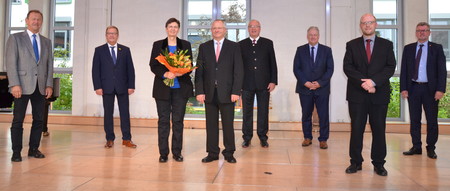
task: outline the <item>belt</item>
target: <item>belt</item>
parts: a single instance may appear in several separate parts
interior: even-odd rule
[[[413,83],[418,84],[428,84],[428,82],[417,82],[413,81]]]

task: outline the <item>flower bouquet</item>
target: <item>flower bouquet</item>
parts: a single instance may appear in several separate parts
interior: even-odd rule
[[[192,62],[190,58],[190,55],[186,55],[188,51],[189,50],[185,50],[177,51],[174,53],[169,52],[166,48],[161,54],[155,58],[157,60],[163,65],[171,72],[174,73],[185,74],[197,68],[192,65]],[[174,79],[165,78],[163,81],[166,85],[170,87],[174,86]]]

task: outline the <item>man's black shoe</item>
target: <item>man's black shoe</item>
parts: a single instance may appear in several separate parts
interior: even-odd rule
[[[244,140],[242,144],[242,147],[245,148],[249,147],[249,146],[251,142],[250,140],[248,141]]]
[[[235,156],[230,155],[232,156],[229,156],[225,157],[225,160],[229,163],[236,163],[237,162],[235,158],[233,157]]]
[[[432,159],[437,159],[437,155],[434,150],[428,150],[427,152],[427,156]]]
[[[166,156],[160,156],[159,158],[159,162],[162,163],[166,163],[168,161],[168,157]]]
[[[214,157],[207,155],[209,156],[207,156],[202,159],[202,163],[207,163],[211,162],[215,160],[218,160],[218,157]]]
[[[423,149],[419,148],[412,147],[410,150],[403,152],[403,155],[411,155],[418,154],[418,155],[422,154],[422,150]]]
[[[14,162],[21,162],[22,160],[22,158],[20,152],[13,152],[13,154],[11,158],[11,161]]]
[[[260,143],[263,148],[268,148],[269,146],[268,142],[266,141],[268,140],[261,140]]]
[[[45,158],[45,155],[41,153],[38,149],[29,149],[28,154],[28,156],[36,158]]]
[[[183,156],[182,155],[178,155],[174,154],[173,157],[174,160],[178,162],[182,162],[183,160]]]
[[[387,176],[388,174],[387,170],[383,167],[385,166],[381,166],[377,167],[374,167],[374,170],[377,175],[382,176]]]
[[[362,170],[362,166],[360,165],[355,164],[351,164],[345,171],[348,175],[349,174],[355,173],[359,170]]]

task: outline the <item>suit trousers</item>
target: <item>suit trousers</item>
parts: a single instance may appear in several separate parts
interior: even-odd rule
[[[311,95],[299,94],[302,111],[302,129],[305,139],[313,139],[312,132],[312,114],[315,106],[316,106],[319,118],[320,134],[318,138],[319,141],[327,141],[329,137],[329,94],[323,95],[315,95],[313,92]]]
[[[242,128],[243,136],[242,136],[244,140],[249,141],[253,138],[253,123],[254,99],[256,94],[257,102],[257,134],[260,140],[267,141],[268,137],[267,135],[268,129],[268,121],[269,106],[270,92],[267,90],[252,90],[254,91],[242,90],[243,114],[243,123]]]
[[[182,94],[181,89],[177,88],[178,89],[170,89],[170,96],[168,100],[156,99],[157,108],[158,116],[158,141],[159,151],[161,156],[167,156],[169,153],[169,144],[168,140],[170,132],[170,118],[172,118],[172,145],[171,150],[173,155],[181,155],[183,140],[184,118],[186,108],[186,104],[188,99],[183,97]]]
[[[122,134],[122,140],[131,140],[130,124],[129,103],[129,97],[128,93],[118,94],[114,91],[112,94],[103,94],[104,119],[104,128],[106,135],[106,140],[111,141],[115,141],[114,126],[113,115],[114,109],[114,105],[115,97],[117,96],[118,103],[120,116],[120,123]]]
[[[421,84],[413,83],[412,88],[410,88],[414,91],[409,91],[408,98],[410,117],[411,122],[410,125],[410,132],[412,139],[413,147],[418,149],[422,147],[421,136],[421,128],[422,106],[423,106],[427,123],[427,136],[426,140],[427,144],[427,150],[435,150],[435,145],[438,139],[438,120],[437,122],[438,115],[438,111],[439,99],[437,102],[434,98],[434,95],[430,93],[429,89],[427,84]]]
[[[23,132],[23,123],[26,113],[27,107],[29,100],[31,101],[32,111],[32,124],[30,133],[29,144],[29,149],[35,149],[39,148],[40,144],[42,131],[44,110],[45,104],[45,96],[40,94],[37,84],[35,91],[30,95],[23,95],[19,98],[14,98],[14,102],[13,119],[11,129],[11,134],[12,148],[13,152],[21,152],[22,148]]]
[[[220,151],[219,144],[219,111],[220,111],[222,122],[223,138],[223,142],[225,149],[221,152],[225,156],[233,156],[235,149],[235,141],[233,121],[234,121],[234,103],[219,103],[218,98],[217,89],[215,89],[213,97],[213,101],[210,103],[205,103],[206,117],[207,146],[208,156],[214,157],[218,156]],[[231,100],[231,94],[230,97]]]
[[[371,157],[373,166],[383,166],[385,162],[386,152],[386,139],[385,135],[386,123],[386,118],[388,106],[387,104],[372,104],[370,100],[366,99],[365,103],[355,103],[349,102],[349,110],[351,121],[351,130],[350,145],[349,150],[351,161],[350,159],[351,164],[361,164],[364,160],[361,153],[363,146],[363,138],[366,126],[367,121],[367,117],[369,117],[369,123],[371,128],[372,134]]]

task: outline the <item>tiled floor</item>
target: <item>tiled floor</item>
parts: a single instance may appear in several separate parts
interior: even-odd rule
[[[374,173],[370,161],[370,151],[371,133],[366,134],[363,155],[366,160],[362,171],[349,175],[344,172],[349,163],[348,149],[349,139],[349,132],[331,132],[327,150],[319,149],[316,139],[310,147],[301,147],[302,133],[298,131],[269,131],[270,148],[260,148],[258,139],[254,139],[251,146],[245,149],[241,148],[241,132],[236,130],[236,141],[237,149],[235,156],[238,162],[234,164],[226,163],[222,157],[217,161],[206,164],[200,162],[205,155],[205,137],[206,133],[204,129],[184,129],[184,162],[176,162],[170,158],[168,163],[158,163],[157,128],[132,128],[133,140],[139,146],[135,149],[125,148],[120,145],[120,129],[116,127],[116,145],[111,149],[104,149],[104,134],[102,126],[50,125],[50,136],[42,139],[40,150],[47,155],[45,159],[26,158],[30,124],[26,124],[24,132],[24,148],[22,152],[23,162],[13,164],[10,159],[12,153],[11,149],[9,123],[0,123],[0,190],[20,191],[25,190],[182,190],[200,191],[205,190],[284,190],[288,191],[305,190],[450,190],[450,135],[440,135],[437,147],[438,160],[429,159],[425,155],[405,156],[401,154],[411,146],[409,134],[388,134],[388,151],[386,168],[390,174],[386,177],[380,177]]]

